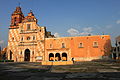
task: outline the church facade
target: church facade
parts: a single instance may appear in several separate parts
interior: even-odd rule
[[[105,56],[109,56],[110,55],[111,45],[110,36],[108,35],[103,35],[87,36],[69,37],[61,37],[57,38],[53,36],[55,35],[51,35],[51,32],[48,32],[44,26],[40,26],[37,24],[37,20],[34,15],[32,11],[25,17],[20,7],[16,7],[15,11],[12,13],[11,18],[11,24],[9,28],[8,44],[7,51],[7,56],[8,60],[13,60],[16,62],[22,62],[26,61],[33,62],[41,62],[45,65],[53,64],[54,61],[54,63],[59,65],[60,63],[67,64],[72,64],[72,61],[90,61],[96,59],[100,59]]]

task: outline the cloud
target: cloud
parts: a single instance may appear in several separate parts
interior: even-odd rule
[[[117,20],[116,23],[119,24],[120,24],[120,20]]]
[[[2,40],[0,40],[0,44],[3,44],[5,42]]]
[[[78,36],[79,35],[79,31],[73,28],[71,28],[66,31],[72,36]]]
[[[87,36],[93,33],[85,32],[81,32],[80,35],[83,36]]]
[[[80,33],[81,36],[86,36],[90,34],[92,34],[93,28],[91,27],[85,27],[84,29],[83,27],[83,32]]]
[[[91,27],[86,27],[82,29],[84,31],[80,32],[77,30],[73,28],[68,29],[67,32],[72,36],[86,36],[90,34],[92,34],[93,28]]]
[[[57,33],[54,33],[55,38],[56,37],[60,37],[59,33],[55,32]]]
[[[92,32],[93,30],[93,28],[91,27],[87,27],[83,28],[83,31],[86,32]]]

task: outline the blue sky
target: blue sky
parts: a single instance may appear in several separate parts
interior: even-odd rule
[[[111,35],[112,43],[113,45],[115,37],[119,35],[120,33],[120,0],[0,0],[0,45],[7,45],[8,32],[8,28],[10,24],[10,17],[12,13],[15,9],[19,2],[21,3],[21,7],[23,12],[25,16],[32,10],[38,20],[38,24],[41,26],[45,26],[47,27],[47,31],[50,31],[57,36],[63,37],[68,36],[84,36],[89,34],[96,35],[102,35],[103,33],[107,35]]]

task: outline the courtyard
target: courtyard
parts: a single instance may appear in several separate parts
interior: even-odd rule
[[[75,62],[74,65],[66,65],[62,66],[58,65],[57,66],[53,65],[55,66],[50,65],[48,66],[42,65],[39,63],[23,62],[19,63],[15,62],[11,62],[7,63],[8,62],[2,63],[0,63],[0,80],[120,80],[120,62],[118,61],[92,61],[90,62]]]

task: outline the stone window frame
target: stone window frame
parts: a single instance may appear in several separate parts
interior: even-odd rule
[[[24,52],[20,51],[20,55],[24,54],[22,53]]]
[[[83,46],[83,42],[80,42],[78,47],[81,48],[85,47]]]
[[[49,45],[51,49],[53,46],[52,44]]]
[[[18,24],[17,23],[17,17],[14,17],[14,25]]]
[[[35,53],[35,52],[33,49],[32,53],[32,57]]]
[[[24,41],[24,37],[22,35],[21,37],[21,41]]]
[[[106,37],[102,36],[101,35],[101,39],[104,39]]]
[[[24,29],[22,24],[21,29],[22,31]]]
[[[33,40],[36,40],[36,36],[34,34],[33,36]]]
[[[31,30],[31,24],[29,22],[26,26],[27,29],[25,30]]]
[[[64,42],[62,44],[62,48],[66,48],[66,46]]]
[[[96,48],[98,48],[98,41],[94,41],[93,43],[93,47]]]
[[[29,40],[32,38],[29,36],[28,35],[26,39]]]
[[[15,41],[15,39],[16,38],[12,37],[12,41]]]

